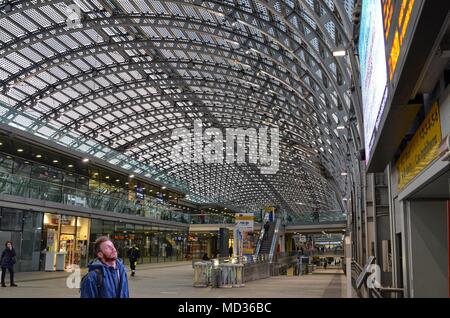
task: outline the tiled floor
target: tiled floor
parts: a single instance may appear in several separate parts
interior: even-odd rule
[[[250,298],[307,298],[311,297],[318,298],[340,298],[346,296],[346,280],[341,271],[331,270],[326,271],[318,270],[315,274],[303,276],[279,276],[246,283],[244,287],[236,288],[199,288],[193,287],[193,269],[190,262],[186,263],[142,265],[138,268],[137,277],[129,277],[130,297],[157,298]],[[16,278],[19,288],[0,288],[0,298],[11,297],[46,297],[65,298],[79,297],[78,289],[71,289],[67,287],[66,281],[70,274],[64,272],[54,273],[37,272],[33,273],[18,273]]]

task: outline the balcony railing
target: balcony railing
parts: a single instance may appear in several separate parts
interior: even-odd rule
[[[77,206],[118,213],[134,215],[138,215],[154,219],[173,221],[181,223],[191,223],[191,215],[186,213],[175,211],[169,205],[152,200],[145,200],[141,201],[133,200],[128,200],[127,194],[123,192],[111,193],[105,193],[100,190],[86,190],[78,189],[59,184],[30,178],[7,173],[0,173],[0,194],[7,194],[22,197],[48,201],[68,205]]]

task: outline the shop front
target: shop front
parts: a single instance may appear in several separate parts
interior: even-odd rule
[[[187,241],[187,228],[176,227],[170,228],[162,224],[142,225],[128,223],[107,221],[96,219],[91,219],[91,225],[89,256],[93,259],[93,245],[96,239],[101,236],[107,236],[112,240],[118,252],[119,257],[124,260],[125,264],[128,264],[128,250],[134,245],[139,248],[140,254],[139,263],[154,263],[185,260]]]
[[[81,267],[86,267],[88,260],[88,253],[87,249],[89,245],[90,220],[83,217],[44,213],[42,242],[43,246],[43,260],[41,263],[41,270],[51,271],[56,270],[64,270],[72,268],[74,264]]]
[[[119,222],[53,213],[30,211],[0,207],[0,249],[3,250],[6,241],[12,241],[17,255],[17,262],[15,268],[16,272],[33,271],[62,271],[70,269],[74,266],[86,267],[94,257],[94,243],[99,236],[107,236],[113,241],[121,258],[128,264],[127,252],[131,246],[135,245],[139,248],[141,257],[139,263],[153,263],[185,260],[188,234],[187,227],[162,224],[143,225]]]
[[[215,258],[219,255],[218,233],[189,233],[187,244],[186,254],[185,258],[188,260],[197,260],[202,259],[205,254],[210,258]]]
[[[390,248],[386,250],[388,262],[383,262],[381,267],[393,268],[392,274],[393,286],[404,290],[404,297],[449,297],[449,229],[448,225],[449,215],[448,209],[450,197],[450,171],[449,164],[444,155],[450,152],[445,142],[441,142],[442,136],[446,136],[450,131],[450,124],[448,117],[450,110],[450,94],[438,103],[434,103],[428,114],[408,145],[403,151],[392,170],[390,181],[391,197],[391,211],[390,215],[391,229]]]

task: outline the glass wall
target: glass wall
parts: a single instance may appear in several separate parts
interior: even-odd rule
[[[149,218],[167,220],[184,223],[191,223],[191,214],[175,211],[174,205],[167,200],[147,195],[141,200],[137,200],[135,191],[120,186],[100,180],[96,172],[91,177],[83,176],[59,169],[5,154],[0,152],[0,193],[66,204],[91,208],[106,211],[144,216]]]
[[[107,236],[112,239],[118,251],[120,257],[128,264],[127,251],[134,244],[139,248],[141,255],[140,263],[179,261],[186,259],[186,253],[187,229],[177,228],[165,228],[161,226],[140,225],[49,213],[34,212],[5,208],[0,208],[0,253],[4,248],[5,241],[12,241],[17,255],[16,271],[33,271],[44,270],[51,271],[56,270],[56,259],[58,253],[64,253],[64,269],[70,268],[74,264],[84,267],[94,258],[94,244],[96,239],[101,236]]]
[[[0,249],[3,250],[6,241],[12,241],[16,254],[16,258],[17,262],[15,266],[15,271],[34,271],[39,270],[39,266],[41,250],[40,247],[41,243],[42,223],[42,213],[36,212],[25,211],[14,209],[4,208],[0,208]]]
[[[139,248],[141,257],[138,263],[150,263],[174,261],[180,261],[185,260],[186,252],[187,229],[165,228],[156,225],[152,226],[147,226],[116,222],[105,221],[93,219],[91,225],[89,256],[90,260],[94,258],[94,243],[97,238],[101,236],[107,236],[111,238],[114,243],[120,257],[124,260],[125,264],[129,264],[127,253],[130,247],[135,245]]]

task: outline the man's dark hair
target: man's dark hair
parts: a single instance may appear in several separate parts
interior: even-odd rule
[[[100,251],[101,253],[101,249],[100,247],[102,243],[108,241],[112,241],[106,236],[102,236],[96,239],[94,246],[94,255],[97,256]]]
[[[5,247],[7,247],[8,243],[12,243],[10,244],[13,245],[13,242],[8,240],[8,241],[5,242]]]

